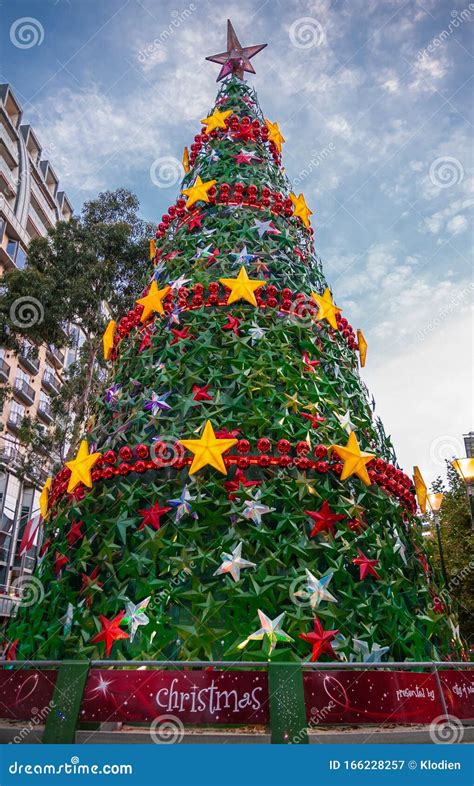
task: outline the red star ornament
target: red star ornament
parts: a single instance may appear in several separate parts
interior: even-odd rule
[[[338,630],[324,630],[317,616],[315,616],[314,621],[313,632],[308,634],[304,633],[299,635],[299,637],[312,645],[312,652],[311,661],[314,662],[318,660],[320,656],[324,653],[328,654],[334,661],[338,658],[330,643],[340,631]]]
[[[375,565],[377,565],[379,561],[377,560],[370,560],[359,548],[357,549],[359,556],[352,560],[353,564],[358,565],[359,567],[360,573],[359,577],[361,581],[365,579],[366,576],[370,575],[379,580],[382,579],[375,569]]]
[[[125,611],[121,611],[114,619],[109,620],[104,616],[100,614],[99,619],[103,629],[90,640],[90,643],[96,643],[104,641],[106,648],[106,656],[108,657],[110,654],[112,646],[115,640],[125,639],[129,639],[129,634],[119,628],[120,623],[125,614]]]
[[[55,565],[56,575],[58,579],[61,578],[62,573],[62,569],[69,561],[68,557],[62,555],[57,551],[55,555]]]
[[[159,503],[155,502],[149,509],[142,509],[138,511],[142,518],[142,522],[137,530],[139,531],[143,530],[146,525],[153,527],[155,531],[159,530],[161,526],[161,517],[170,511],[172,507],[160,507]]]
[[[305,511],[306,514],[312,518],[314,525],[309,537],[314,537],[324,531],[330,532],[334,538],[335,534],[334,524],[344,519],[344,515],[333,513],[331,510],[327,500],[325,500],[319,511]]]
[[[85,523],[82,521],[78,521],[76,522],[72,522],[70,530],[68,534],[68,539],[70,547],[78,540],[82,539],[84,537],[84,533],[80,530]]]
[[[203,386],[202,387],[196,384],[192,388],[193,397],[195,401],[209,401],[213,400],[213,395],[208,393],[209,385]]]

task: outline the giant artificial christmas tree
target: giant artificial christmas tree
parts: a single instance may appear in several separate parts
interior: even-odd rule
[[[129,659],[362,659],[419,660],[448,657],[456,652],[449,612],[436,597],[435,580],[423,555],[412,482],[400,469],[360,374],[367,347],[361,330],[356,335],[334,300],[315,252],[309,209],[302,194],[293,193],[280,162],[284,139],[277,123],[263,117],[255,93],[242,78],[259,46],[242,48],[229,22],[227,52],[208,58],[221,64],[222,87],[183,161],[185,173],[179,198],[163,216],[151,245],[153,264],[144,268],[144,289],[126,315],[117,315],[104,334],[104,349],[111,373],[75,459],[47,483],[41,498],[46,532],[37,573],[46,593],[40,604],[21,609],[9,629],[10,657],[110,657]]]

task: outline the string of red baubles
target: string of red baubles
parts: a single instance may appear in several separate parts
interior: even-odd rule
[[[197,283],[192,288],[181,287],[176,290],[177,299],[172,289],[163,300],[163,307],[166,314],[171,315],[176,304],[180,311],[190,311],[205,307],[225,307],[231,290],[217,282],[210,282],[207,286],[209,294],[205,297],[205,288],[203,284]],[[278,309],[281,313],[290,314],[297,318],[305,319],[318,311],[317,304],[304,293],[293,293],[287,286],[280,291],[276,286],[269,284],[261,287],[254,293],[258,309]],[[132,332],[134,328],[141,326],[146,328],[154,322],[156,316],[152,316],[144,323],[140,322],[143,311],[143,306],[138,304],[120,319],[114,339],[114,347],[117,348],[121,340]],[[337,312],[336,319],[339,331],[352,351],[358,350],[358,345],[353,328],[346,319]],[[144,290],[144,296],[148,291],[149,287]],[[117,356],[114,349],[113,360]],[[332,328],[328,326],[328,330],[332,332]]]
[[[225,119],[225,129],[216,129],[208,133],[204,125],[201,133],[195,135],[194,140],[190,147],[189,164],[193,166],[201,149],[209,142],[209,139],[219,138],[224,136],[229,132],[234,135],[235,141],[241,140],[246,144],[250,142],[258,142],[260,139],[264,144],[268,143],[268,147],[275,163],[280,166],[281,160],[281,154],[273,141],[268,142],[269,131],[268,127],[257,119],[251,120],[249,116],[244,116],[240,119],[237,115],[233,115]]]
[[[290,198],[277,191],[272,192],[268,185],[261,188],[254,184],[245,185],[239,181],[232,184],[220,183],[211,187],[207,192],[208,204],[212,205],[219,204],[226,206],[243,206],[263,210],[267,210],[276,215],[282,215],[288,219],[293,217],[294,206]],[[181,221],[194,213],[186,207],[186,199],[180,196],[174,205],[169,206],[167,213],[162,215],[161,220],[156,229],[155,235],[157,239],[165,237],[167,232],[175,221]],[[311,226],[306,229],[303,223],[297,219],[301,227],[307,231],[311,237],[315,234]]]
[[[300,440],[294,446],[286,439],[281,439],[275,444],[277,455],[270,455],[272,444],[267,437],[257,439],[256,448],[260,455],[252,454],[251,442],[247,438],[239,439],[233,450],[237,453],[225,454],[223,458],[226,467],[236,466],[241,472],[252,466],[267,467],[295,468],[302,471],[315,470],[319,475],[331,472],[337,475],[342,474],[343,464],[336,458],[328,458],[329,450],[324,444],[318,444],[312,450],[306,441]],[[193,458],[185,456],[181,443],[177,440],[174,444],[158,441],[153,444],[154,460],[149,447],[142,443],[134,447],[122,446],[118,451],[108,450],[98,459],[91,473],[92,481],[108,480],[118,476],[126,476],[132,472],[143,473],[170,467],[179,470],[192,463]],[[416,503],[411,479],[401,470],[380,458],[375,458],[366,466],[370,481],[382,488],[392,496],[399,500],[404,507],[412,513],[416,513]],[[49,505],[52,506],[66,494],[70,473],[69,468],[63,467],[53,480],[49,497]],[[82,499],[87,491],[81,484],[72,495],[77,499]]]

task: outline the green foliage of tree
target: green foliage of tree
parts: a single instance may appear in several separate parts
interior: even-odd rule
[[[101,376],[101,343],[109,312],[123,312],[129,308],[139,287],[144,261],[148,257],[147,242],[151,229],[138,215],[139,203],[136,196],[124,188],[101,193],[94,199],[85,203],[80,216],[74,217],[68,222],[60,222],[44,237],[33,240],[29,245],[26,268],[7,271],[2,281],[3,289],[0,305],[0,344],[17,351],[25,338],[38,345],[44,343],[63,348],[72,347],[77,339],[67,327],[72,324],[80,327],[84,340],[75,363],[61,373],[62,386],[59,393],[50,398],[56,427],[48,433],[37,422],[25,417],[19,439],[28,449],[23,462],[22,472],[28,472],[38,458],[57,446],[60,460],[64,460],[60,445],[69,445],[68,454],[74,453],[82,425],[89,415],[89,402],[95,397]],[[30,302],[32,315],[35,311],[43,318],[22,320],[18,309],[18,302]]]
[[[447,488],[439,478],[432,485],[433,491],[445,493],[440,513],[441,536],[448,581],[447,589],[457,608],[461,635],[470,646],[474,646],[474,535],[465,485],[449,462],[447,462]],[[439,568],[440,560],[435,531],[427,540],[430,550],[433,563]]]

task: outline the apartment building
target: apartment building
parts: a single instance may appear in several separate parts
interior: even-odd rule
[[[59,389],[61,371],[73,358],[60,349],[50,346],[37,347],[25,341],[18,356],[0,347],[0,384],[7,385],[11,392],[0,414],[1,429],[0,434],[0,618],[7,616],[14,611],[17,594],[15,583],[19,576],[30,573],[34,569],[37,543],[26,549],[20,549],[23,534],[30,520],[37,512],[40,491],[47,474],[48,459],[45,455],[44,468],[31,477],[21,479],[16,472],[21,449],[18,438],[19,429],[24,416],[37,417],[46,430],[53,422],[50,404],[50,395]],[[43,235],[60,220],[69,220],[72,214],[72,207],[64,191],[60,190],[58,178],[32,127],[23,122],[21,106],[9,84],[0,84],[0,277],[7,269],[24,267],[30,240]]]

